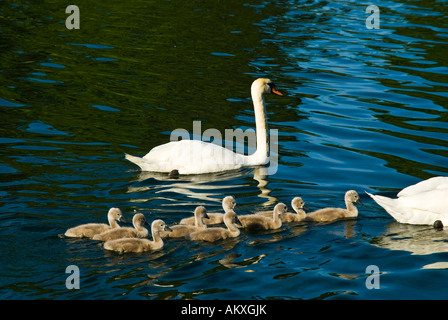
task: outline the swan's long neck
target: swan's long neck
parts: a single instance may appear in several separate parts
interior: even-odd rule
[[[136,228],[137,232],[140,237],[147,237],[149,233],[148,229],[147,229],[142,225],[138,224],[135,228]]]
[[[351,217],[356,217],[358,214],[358,210],[351,200],[346,200],[347,211],[348,211]]]
[[[282,224],[281,218],[280,217],[280,213],[278,209],[273,211],[273,222],[276,224],[281,226]]]
[[[206,226],[203,221],[203,216],[201,215],[196,215],[195,213],[195,226],[199,228],[202,228],[206,227]]]
[[[163,241],[159,233],[160,233],[161,229],[160,231],[159,228],[152,228],[152,235],[153,241],[152,241],[154,244],[163,245]]]
[[[306,213],[302,208],[294,207],[294,210],[299,217],[303,219],[304,218],[306,217]]]
[[[227,214],[224,217],[224,222],[229,231],[231,232],[233,236],[237,236],[240,234],[240,230],[235,226],[233,222],[234,218],[235,217]]]
[[[119,226],[114,216],[112,215],[108,215],[108,220],[109,224],[112,229],[119,227]]]
[[[248,157],[248,164],[253,165],[259,165],[266,164],[268,160],[268,154],[269,150],[268,137],[267,127],[266,110],[263,95],[261,91],[255,88],[251,90],[251,94],[254,107],[255,118],[256,126],[256,152]]]

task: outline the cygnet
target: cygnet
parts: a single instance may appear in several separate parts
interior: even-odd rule
[[[96,240],[105,241],[118,239],[125,238],[144,238],[148,237],[149,231],[143,226],[149,225],[146,220],[144,215],[140,213],[136,213],[133,218],[133,222],[134,228],[128,227],[124,227],[112,229],[106,231],[100,234],[95,235],[92,240]]]
[[[233,210],[229,209],[224,215],[224,222],[227,228],[216,227],[212,227],[200,230],[186,235],[185,238],[189,240],[212,242],[229,238],[233,238],[239,236],[240,232],[239,228],[234,224],[241,224],[236,214]]]
[[[224,223],[223,222],[224,213],[208,213],[208,219],[204,219],[204,223],[207,225],[212,225]],[[229,210],[234,210],[236,206],[236,202],[233,196],[226,196],[222,201],[222,206],[225,213]],[[190,218],[185,218],[180,221],[180,224],[194,225],[195,221],[195,217],[188,217]]]
[[[306,213],[304,209],[307,208],[305,203],[302,199],[301,197],[296,197],[291,201],[291,205],[295,213],[289,212],[284,212],[280,214],[280,219],[283,223],[298,222],[303,221],[306,217]],[[273,216],[273,211],[265,211],[261,212],[257,212],[257,214],[263,215],[263,216],[272,218]]]
[[[110,250],[118,252],[122,254],[123,253],[133,252],[138,253],[149,251],[159,250],[164,247],[164,242],[160,236],[160,232],[165,231],[170,229],[163,220],[158,219],[154,221],[151,226],[152,236],[153,240],[136,238],[126,238],[114,240],[107,241],[104,243],[104,247],[106,250]]]
[[[97,223],[90,223],[81,225],[71,228],[66,231],[64,235],[67,237],[84,238],[92,238],[97,234],[99,234],[111,229],[119,228],[117,221],[124,222],[124,218],[120,209],[118,208],[110,208],[107,215],[109,224]]]
[[[282,203],[278,203],[274,208],[271,218],[258,214],[241,215],[239,218],[243,226],[250,231],[257,231],[264,230],[277,229],[282,226],[282,221],[280,217],[281,214],[287,212],[287,206]]]
[[[194,232],[203,229],[207,227],[203,221],[204,218],[208,218],[207,209],[203,206],[198,206],[194,212],[195,222],[195,226],[189,225],[184,225],[180,224],[171,226],[170,229],[173,231],[164,231],[160,233],[162,238],[166,237],[175,238],[183,238],[186,234]]]
[[[358,210],[354,204],[362,204],[360,200],[359,196],[355,190],[350,190],[345,193],[345,198],[346,209],[340,208],[323,208],[307,214],[305,220],[307,221],[324,222],[328,222],[340,219],[347,218],[353,218],[358,216]]]

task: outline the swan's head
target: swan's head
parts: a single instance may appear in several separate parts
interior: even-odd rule
[[[352,203],[362,204],[362,203],[359,196],[355,190],[350,190],[346,192],[345,196],[345,200]]]
[[[279,214],[288,212],[287,211],[287,206],[283,203],[278,203],[274,208],[274,213]]]
[[[148,224],[146,220],[144,215],[140,213],[136,214],[135,214],[133,218],[133,226],[137,228],[145,225],[149,225]]]
[[[233,196],[227,196],[223,199],[222,204],[223,208],[225,212],[235,209],[236,206],[236,202]]]
[[[118,221],[121,222],[125,222],[125,220],[120,209],[118,208],[110,208],[108,212],[108,215],[109,221],[112,220]]]
[[[305,203],[302,199],[301,197],[295,197],[291,202],[291,206],[295,212],[297,212],[302,209],[305,209],[306,207]]]
[[[262,94],[268,93],[272,93],[277,95],[282,96],[283,94],[279,92],[276,88],[275,84],[269,79],[265,78],[259,78],[252,83],[252,87],[251,88],[252,92],[259,92]]]
[[[239,219],[238,218],[236,214],[233,210],[229,210],[225,213],[224,218],[224,220],[227,226],[229,224],[234,224],[240,227],[242,227],[243,226]]]
[[[151,228],[153,232],[158,233],[164,231],[168,231],[172,232],[172,229],[167,226],[163,220],[157,219],[152,222]]]
[[[196,207],[196,208],[194,213],[196,217],[200,219],[206,218],[207,219],[209,218],[206,208],[204,206],[200,206]]]

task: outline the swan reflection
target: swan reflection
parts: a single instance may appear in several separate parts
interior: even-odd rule
[[[374,239],[371,244],[376,246],[393,250],[402,250],[410,252],[414,255],[425,255],[443,252],[448,252],[448,233],[445,231],[437,231],[431,226],[402,224],[395,221],[388,224],[386,233]]]
[[[253,175],[254,180],[258,182],[257,187],[260,191],[258,196],[265,199],[263,206],[268,207],[277,202],[277,198],[270,195],[271,190],[267,188],[269,182],[267,178],[268,168],[261,167],[255,168],[246,168],[237,170],[215,173],[195,175],[181,175],[174,178],[165,173],[149,172],[140,172],[133,186],[128,187],[128,193],[143,193],[149,191],[159,194],[174,193],[192,198],[209,202],[221,202],[223,196],[233,193],[235,188],[246,188],[251,186],[251,182],[244,178]],[[130,199],[131,202],[145,202],[151,199],[137,198],[139,199]]]

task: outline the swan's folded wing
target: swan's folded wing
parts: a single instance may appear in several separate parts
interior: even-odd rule
[[[441,220],[445,224],[448,220],[448,195],[446,195],[446,191],[440,190],[435,190],[409,197],[404,197],[393,199],[378,195],[374,195],[367,193],[373,199],[396,220],[401,223],[405,223],[421,225],[432,225],[437,220]]]
[[[397,199],[400,205],[406,208],[417,210],[421,211],[422,213],[429,212],[443,216],[448,216],[448,189],[434,190],[420,193],[412,196],[402,197]]]
[[[399,197],[404,197],[416,195],[420,193],[421,193],[433,190],[439,190],[448,189],[448,177],[435,177],[428,179],[407,187],[400,191],[397,195]]]
[[[216,172],[240,168],[244,163],[243,156],[213,143],[209,143],[197,140],[182,140],[171,142],[155,147],[141,159],[159,165],[158,169],[153,171],[169,172],[174,169],[178,170],[180,174],[197,174],[211,172]]]

